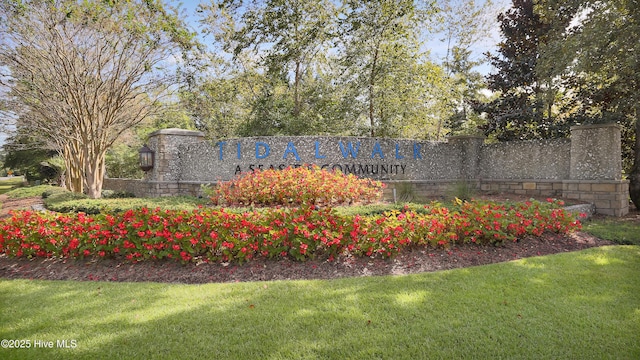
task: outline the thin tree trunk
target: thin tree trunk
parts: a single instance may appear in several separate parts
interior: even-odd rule
[[[631,200],[637,209],[640,209],[640,104],[637,103],[635,111],[635,133],[634,156],[634,161],[632,169],[629,175],[629,182],[630,180],[629,188],[630,196]]]
[[[299,87],[301,79],[301,65],[299,61],[296,61],[295,75],[294,84],[294,116],[297,120],[300,114],[300,108]]]
[[[70,141],[64,145],[63,156],[65,161],[66,171],[65,188],[70,191],[81,193],[84,191],[83,180],[83,160],[82,155],[75,141]]]
[[[370,74],[369,85],[369,115],[371,130],[371,137],[375,137],[375,123],[374,119],[375,117],[374,96],[375,76],[378,58],[379,52],[379,45],[375,50]]]

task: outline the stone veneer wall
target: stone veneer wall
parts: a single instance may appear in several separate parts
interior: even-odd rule
[[[447,142],[424,142],[411,140],[339,137],[263,137],[230,139],[213,144],[205,141],[203,133],[178,129],[164,129],[151,134],[148,145],[155,153],[155,168],[142,180],[118,179],[105,179],[104,188],[131,192],[139,196],[201,195],[200,184],[214,184],[220,180],[229,180],[239,173],[258,168],[280,167],[313,163],[328,168],[338,168],[344,171],[385,181],[389,186],[384,196],[391,199],[393,188],[411,187],[416,196],[435,198],[443,196],[463,180],[478,191],[535,196],[563,197],[593,203],[599,213],[621,216],[629,212],[628,181],[621,180],[621,155],[620,126],[612,124],[573,127],[571,139],[565,139],[484,144],[484,138],[475,136],[450,137]]]

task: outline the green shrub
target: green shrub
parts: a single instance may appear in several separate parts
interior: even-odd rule
[[[116,199],[131,198],[135,198],[136,196],[132,193],[124,191],[104,190],[102,192],[102,198],[105,199]]]
[[[7,192],[6,194],[9,198],[13,198],[15,199],[19,198],[36,197],[41,197],[44,192],[49,190],[60,189],[65,192],[65,190],[61,188],[48,185],[40,185],[36,186],[26,187],[17,188]]]
[[[325,171],[316,166],[304,166],[302,167],[290,167],[283,170],[272,169],[254,172],[243,175],[232,181],[220,183],[215,189],[209,191],[205,188],[202,188],[215,204],[240,205],[278,205],[291,206],[308,204],[331,205],[361,203],[369,203],[380,200],[382,196],[383,183],[369,179],[361,179],[352,174],[346,175],[338,171]]]
[[[46,208],[52,211],[61,212],[84,212],[90,214],[96,214],[100,212],[95,212],[90,209],[81,208],[80,210],[75,204],[74,200],[87,199],[87,195],[80,193],[65,191],[63,192],[59,192],[50,194],[45,198],[43,195],[43,202]]]
[[[61,187],[49,187],[49,188],[43,191],[41,195],[42,198],[45,199],[58,194],[69,193],[69,191]]]
[[[156,198],[118,198],[96,199],[89,199],[85,196],[77,199],[63,199],[50,201],[49,199],[45,200],[45,205],[48,210],[58,212],[83,212],[87,214],[112,213],[119,213],[134,209],[138,209],[146,207],[151,208],[159,208],[176,211],[180,210],[190,211],[206,204],[208,200],[185,196],[164,197]]]

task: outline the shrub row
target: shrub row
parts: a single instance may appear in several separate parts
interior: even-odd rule
[[[314,204],[331,205],[356,203],[369,203],[380,199],[385,185],[381,182],[368,179],[361,179],[352,174],[346,175],[338,171],[321,170],[319,166],[314,166],[291,167],[281,170],[274,169],[260,170],[240,176],[234,180],[218,184],[214,190],[206,190],[214,204],[223,204],[231,206],[241,205],[262,205],[269,206],[273,205],[294,206]]]
[[[372,216],[340,215],[328,208],[318,210],[315,206],[292,208],[268,208],[258,212],[231,213],[224,210],[198,209],[192,211],[131,210],[118,214],[89,216],[83,213],[73,214],[45,214],[26,211],[18,212],[0,222],[0,252],[16,257],[125,257],[133,261],[168,258],[186,262],[202,260],[215,262],[244,261],[257,257],[290,257],[297,260],[318,257],[331,259],[341,254],[389,257],[410,246],[449,246],[462,243],[495,244],[521,239],[529,235],[541,235],[544,231],[567,232],[580,227],[580,223],[554,204],[528,202],[509,207],[489,202],[469,202],[461,205],[455,212],[438,205],[428,206],[424,215],[405,209]]]

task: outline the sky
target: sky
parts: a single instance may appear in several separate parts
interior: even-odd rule
[[[196,13],[196,7],[203,1],[184,0],[186,1],[172,0],[167,0],[167,2],[175,6],[179,5],[184,10],[185,20],[192,30],[200,33],[198,21],[199,19]],[[479,57],[486,52],[495,50],[495,46],[500,40],[499,25],[496,20],[493,24],[490,36],[473,48],[475,57]],[[433,41],[428,42],[425,46],[430,52],[433,59],[439,61],[446,55],[446,44],[438,40],[436,35]],[[509,7],[511,3],[510,0],[494,0],[498,10],[490,16],[495,20],[499,12]],[[476,69],[485,76],[492,71],[490,65],[484,64]],[[8,135],[5,131],[0,130],[0,147],[4,144]],[[208,40],[203,37],[203,41],[206,45]]]

